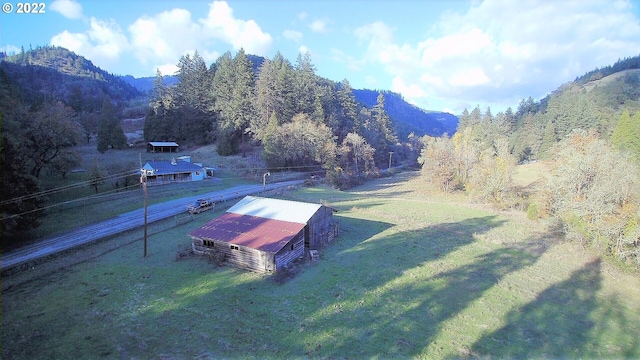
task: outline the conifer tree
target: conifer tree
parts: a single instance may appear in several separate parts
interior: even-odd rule
[[[315,69],[311,62],[311,57],[309,52],[298,54],[293,80],[296,105],[295,108],[296,113],[301,113],[312,114],[314,111],[314,106],[316,95],[317,81],[317,77],[315,73]]]
[[[262,139],[265,130],[269,123],[269,119],[274,113],[281,123],[289,122],[293,115],[293,93],[291,81],[292,71],[291,64],[278,52],[272,60],[267,59],[262,63],[257,76],[255,87],[255,105],[256,115],[251,119],[250,124],[251,130],[257,139]]]
[[[611,141],[614,146],[620,149],[628,151],[640,162],[640,111],[636,111],[635,116],[631,117],[628,109],[625,109],[618,122],[611,137]]]

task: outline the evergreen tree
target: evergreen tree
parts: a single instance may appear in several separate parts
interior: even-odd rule
[[[294,73],[293,80],[296,106],[295,107],[296,113],[301,113],[312,114],[314,111],[314,106],[316,95],[317,81],[317,77],[315,73],[315,69],[311,62],[311,57],[309,51],[303,54],[299,52]]]
[[[219,114],[219,120],[217,126],[218,153],[222,155],[229,155],[237,153],[246,132],[255,113],[253,100],[253,74],[252,65],[242,48],[232,60],[230,53],[226,53],[218,60],[214,77],[215,107]]]
[[[470,125],[471,121],[470,119],[470,115],[467,109],[465,108],[459,118],[458,125],[456,131],[457,132],[461,131],[465,128]]]
[[[285,164],[285,160],[283,146],[281,139],[278,135],[279,123],[275,112],[273,112],[268,125],[264,133],[263,140],[264,151],[262,155],[268,167],[272,170],[283,168]]]
[[[103,102],[102,112],[99,121],[98,126],[97,149],[99,152],[103,153],[110,148],[119,149],[125,148],[127,144],[127,140],[119,121],[116,108],[109,98],[105,98]]]
[[[635,115],[631,118],[629,111],[625,109],[613,132],[611,139],[612,144],[619,149],[628,151],[640,162],[640,111],[636,111]]]
[[[510,106],[508,107],[505,112],[505,119],[504,123],[506,127],[507,134],[511,134],[516,128],[517,124],[517,120],[513,111]]]
[[[175,88],[177,100],[181,106],[188,106],[203,112],[209,112],[213,107],[213,99],[209,91],[212,81],[210,77],[210,73],[204,61],[196,50],[192,57],[188,54],[181,57],[178,64],[178,69],[177,76],[179,80]]]
[[[262,139],[265,130],[269,123],[269,119],[274,113],[281,123],[290,122],[294,112],[293,105],[292,66],[278,51],[272,60],[267,59],[262,64],[259,70],[255,86],[255,102],[256,115],[250,122],[251,130],[255,135],[257,139]]]
[[[341,143],[348,133],[353,132],[359,129],[358,118],[358,104],[353,93],[353,91],[347,79],[345,79],[338,84],[336,95],[337,104],[336,105],[336,116],[329,124],[337,138],[339,143]]]
[[[556,130],[555,126],[555,122],[552,120],[547,123],[545,127],[541,145],[540,148],[540,153],[543,157],[547,157],[549,154],[549,152],[555,144],[559,141]]]
[[[235,76],[235,80],[232,105],[234,110],[233,119],[233,127],[236,132],[240,132],[242,150],[244,157],[245,143],[245,135],[250,124],[250,120],[255,116],[255,110],[253,101],[254,93],[254,74],[252,64],[246,55],[243,49],[240,50],[234,59]]]
[[[172,99],[172,95],[170,89],[165,85],[164,78],[159,69],[156,69],[156,76],[154,80],[154,84],[150,101],[151,107],[155,112],[161,107],[166,108],[171,106]]]

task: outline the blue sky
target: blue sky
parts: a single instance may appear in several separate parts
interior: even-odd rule
[[[612,65],[617,59],[640,55],[640,4],[636,1],[619,0],[537,1],[488,0],[482,1],[359,0],[257,1],[172,1],[114,0],[98,1],[57,0],[45,2],[44,14],[17,14],[17,2],[5,2],[13,5],[13,11],[0,13],[0,50],[11,53],[41,45],[63,46],[87,58],[111,73],[140,77],[154,76],[157,68],[165,74],[172,74],[181,55],[197,51],[209,65],[227,50],[234,54],[242,47],[246,52],[271,58],[279,51],[294,64],[299,51],[309,51],[318,75],[337,81],[348,79],[352,87],[391,90],[401,94],[409,101],[425,109],[459,113],[464,109],[491,107],[494,114],[511,106],[516,108],[521,99],[531,96],[538,100],[562,84],[598,67]]]

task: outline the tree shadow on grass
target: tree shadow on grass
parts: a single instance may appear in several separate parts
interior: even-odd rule
[[[587,264],[582,268],[574,272],[570,278],[550,287],[539,295],[536,300],[520,308],[514,310],[506,316],[507,325],[492,333],[484,335],[473,345],[472,350],[475,355],[489,355],[501,358],[554,358],[596,356],[587,350],[590,339],[590,332],[595,326],[590,316],[597,305],[596,294],[601,286],[600,259]]]
[[[352,250],[339,255],[334,267],[326,270],[335,277],[342,272],[354,274],[350,281],[333,280],[335,285],[323,284],[323,288],[331,288],[330,296],[316,297],[317,304],[308,301],[307,306],[315,307],[305,324],[305,331],[315,332],[318,339],[325,338],[316,344],[305,344],[305,355],[315,357],[376,357],[417,356],[427,347],[442,328],[444,322],[464,310],[472,301],[476,300],[508,274],[534,264],[544,251],[544,247],[501,248],[475,257],[469,261],[461,258],[462,266],[444,257],[475,241],[474,235],[487,231],[504,223],[491,215],[452,223],[441,224],[406,233],[399,233],[354,246]],[[345,263],[343,269],[337,266]]]

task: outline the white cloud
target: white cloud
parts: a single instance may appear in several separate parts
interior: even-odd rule
[[[147,16],[139,18],[132,24],[128,28],[135,57],[143,63],[164,64],[172,61],[177,63],[180,57],[194,48],[198,45],[201,29],[199,25],[194,22],[189,11],[182,9],[173,9],[156,14],[152,17]]]
[[[286,39],[291,40],[295,42],[299,42],[302,40],[303,36],[304,35],[300,32],[292,30],[285,30],[284,32],[283,30],[283,35]]]
[[[163,76],[167,76],[176,74],[178,70],[178,66],[175,64],[164,64],[156,66],[156,69],[160,71],[160,72]],[[155,75],[155,71],[154,69],[154,73]]]
[[[328,23],[328,21],[323,19],[316,19],[309,25],[310,29],[314,32],[320,33],[324,33],[328,31],[327,27]]]
[[[203,27],[203,36],[207,37],[210,36],[224,41],[232,45],[236,51],[243,47],[246,53],[258,55],[266,56],[273,40],[269,34],[262,31],[258,24],[253,20],[244,20],[236,19],[233,15],[233,11],[225,1],[215,1],[210,4],[210,9],[207,18],[198,20]]]
[[[301,54],[311,53],[310,49],[305,45],[301,45],[298,50],[298,53]]]
[[[21,48],[13,45],[7,45],[3,47],[0,47],[0,51],[4,52],[8,55],[11,55],[16,54],[21,52]]]
[[[49,9],[50,9],[61,14],[65,17],[71,19],[79,19],[83,18],[82,10],[82,6],[74,0],[55,0],[49,5]]]
[[[395,92],[401,93],[409,99],[414,99],[424,97],[427,95],[423,89],[419,86],[415,84],[407,85],[401,77],[395,77],[392,81],[392,85],[391,90]]]
[[[111,68],[127,50],[131,52],[136,59],[146,66],[150,74],[154,74],[157,68],[170,69],[167,64],[179,62],[180,57],[197,49],[199,53],[208,64],[213,62],[221,55],[214,47],[220,43],[231,45],[234,51],[244,47],[245,53],[266,56],[273,41],[270,35],[262,31],[254,20],[244,20],[235,18],[232,10],[225,1],[213,1],[205,17],[194,19],[188,10],[177,8],[151,15],[142,16],[129,25],[127,34],[114,22],[90,18],[90,29],[83,32],[74,33],[64,31],[53,36],[50,44],[65,47],[91,60],[97,65],[104,68]],[[70,0],[64,0],[66,4],[77,4]],[[65,9],[71,9],[68,5]]]
[[[331,58],[334,62],[339,63],[345,64],[349,70],[358,71],[362,70],[362,69],[365,64],[364,60],[357,59],[348,54],[344,53],[343,51],[336,48],[331,48]]]
[[[120,55],[127,50],[129,46],[127,38],[117,24],[112,21],[103,21],[92,17],[89,22],[90,24],[90,29],[83,33],[71,33],[66,30],[53,36],[51,40],[52,45],[64,47],[91,60],[98,66],[107,69],[118,62]]]
[[[539,98],[554,90],[563,83],[597,67],[613,64],[617,59],[637,55],[640,51],[640,23],[631,10],[631,5],[626,1],[605,2],[601,1],[565,1],[555,2],[487,0],[473,3],[465,14],[446,13],[421,41],[401,44],[394,40],[394,30],[385,23],[377,22],[356,29],[353,34],[357,42],[366,46],[362,57],[363,61],[383,65],[385,72],[393,77],[392,87],[409,99],[430,96],[451,99],[446,106],[451,109],[463,103],[501,108],[516,106],[520,99],[531,96]]]

